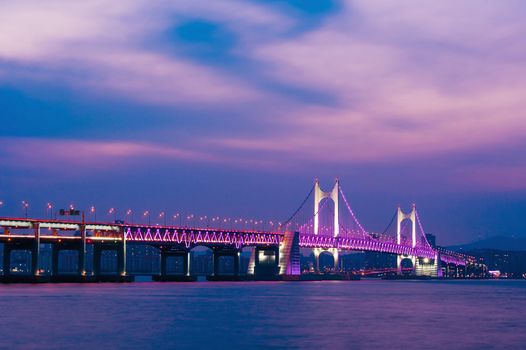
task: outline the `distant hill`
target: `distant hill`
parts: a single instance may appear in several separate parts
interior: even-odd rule
[[[463,250],[486,249],[506,250],[511,251],[526,251],[526,238],[516,238],[500,236],[493,237],[471,243],[446,247],[449,249],[456,251]]]

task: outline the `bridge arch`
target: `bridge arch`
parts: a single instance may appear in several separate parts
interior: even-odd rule
[[[320,255],[319,256],[319,267],[320,271],[324,271],[324,272],[337,270],[336,269],[335,262],[335,257],[332,252],[328,251],[321,251]]]
[[[400,274],[412,274],[415,268],[415,260],[413,257],[407,256],[402,256],[399,258],[398,265],[398,269]]]
[[[328,198],[332,200],[334,204],[333,227],[333,236],[336,237],[339,235],[339,201],[338,203],[339,195],[339,181],[337,178],[334,185],[330,192],[324,192],[321,188],[319,184],[319,180],[317,178],[315,181],[314,196],[314,234],[318,236],[319,230],[319,216],[320,204],[324,198]]]
[[[328,262],[332,262],[332,271],[339,271],[339,253],[338,248],[327,248],[329,249],[313,248],[314,261],[314,269],[316,273],[320,273],[327,265],[321,265],[323,264],[327,264]]]

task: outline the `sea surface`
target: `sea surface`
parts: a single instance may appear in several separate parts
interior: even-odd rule
[[[127,284],[76,284],[0,285],[0,349],[118,349],[329,349],[526,349],[526,281],[487,280],[481,281],[397,281],[363,280],[359,281],[286,282],[223,282],[169,283],[139,282]]]

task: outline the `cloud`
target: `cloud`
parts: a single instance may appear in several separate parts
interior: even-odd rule
[[[171,141],[162,142],[149,135],[141,134],[142,144],[128,141],[129,135],[120,135],[116,144],[102,146],[100,141],[78,141],[77,147],[94,147],[103,158],[113,158],[109,149],[130,149],[134,155],[119,154],[118,159],[135,159],[152,155],[205,162],[220,159],[249,166],[254,162],[280,169],[288,163],[302,168],[313,162],[342,165],[384,163],[484,151],[504,145],[512,145],[526,136],[526,101],[523,97],[526,86],[526,28],[523,3],[515,1],[492,3],[441,1],[410,1],[402,4],[395,1],[348,1],[312,26],[297,31],[297,20],[280,7],[241,1],[201,2],[189,1],[152,3],[140,0],[124,4],[95,1],[87,3],[58,2],[6,2],[0,5],[0,79],[16,85],[28,81],[50,84],[63,84],[89,95],[119,97],[136,103],[176,106],[184,105],[200,108],[208,113],[200,122],[185,128],[185,147],[181,149]],[[243,63],[233,67],[193,60],[165,35],[167,30],[192,20],[207,21],[228,29],[228,33],[235,37],[227,50]],[[182,135],[175,117],[174,122],[158,128],[163,135]],[[203,134],[208,124],[204,118],[221,118]]]
[[[246,147],[261,145],[260,149],[281,147],[287,151],[296,149],[296,154],[342,162],[381,161],[387,159],[461,152],[505,143],[526,137],[526,102],[523,97],[526,86],[526,45],[523,38],[526,33],[525,17],[516,13],[517,7],[523,5],[490,4],[442,2],[413,3],[405,5],[389,1],[377,2],[357,1],[319,28],[300,36],[253,47],[253,55],[271,66],[270,74],[280,81],[330,92],[338,102],[332,106],[320,108],[306,103],[272,121],[281,132],[244,140],[224,141],[229,147],[236,144]]]
[[[139,142],[92,140],[50,139],[20,138],[9,138],[3,137],[0,141],[4,146],[0,151],[0,159],[3,165],[15,168],[50,170],[61,171],[68,168],[77,168],[83,170],[89,169],[102,171],[115,169],[120,166],[128,166],[145,164],[153,160],[169,160],[177,162],[220,164],[232,167],[246,167],[265,168],[273,163],[256,159],[246,160],[197,149],[194,147],[184,148],[160,144]]]
[[[44,3],[30,2],[8,2],[0,4],[0,63],[9,64],[11,73],[3,77],[4,81],[14,82],[21,77],[47,83],[61,82],[84,92],[102,95],[111,93],[137,101],[158,104],[176,105],[202,103],[235,103],[254,100],[261,96],[262,92],[238,78],[162,50],[149,42],[157,42],[167,28],[177,23],[180,16],[201,16],[236,22],[235,26],[243,25],[252,27],[270,26],[277,23],[278,16],[255,5],[251,6],[227,1],[214,5],[194,4],[188,1],[175,4],[165,1],[153,6],[147,1],[135,1],[109,4],[103,1],[93,1],[82,3],[53,1]]]

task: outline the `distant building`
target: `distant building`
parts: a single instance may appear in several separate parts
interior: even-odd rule
[[[498,271],[499,276],[503,278],[524,278],[526,271],[526,251],[507,251],[491,249],[477,249],[475,250],[465,251],[466,254],[476,257],[478,263],[487,266],[487,271]]]
[[[424,236],[426,236],[426,239],[430,245],[434,248],[436,248],[436,236],[432,234],[428,233]]]

